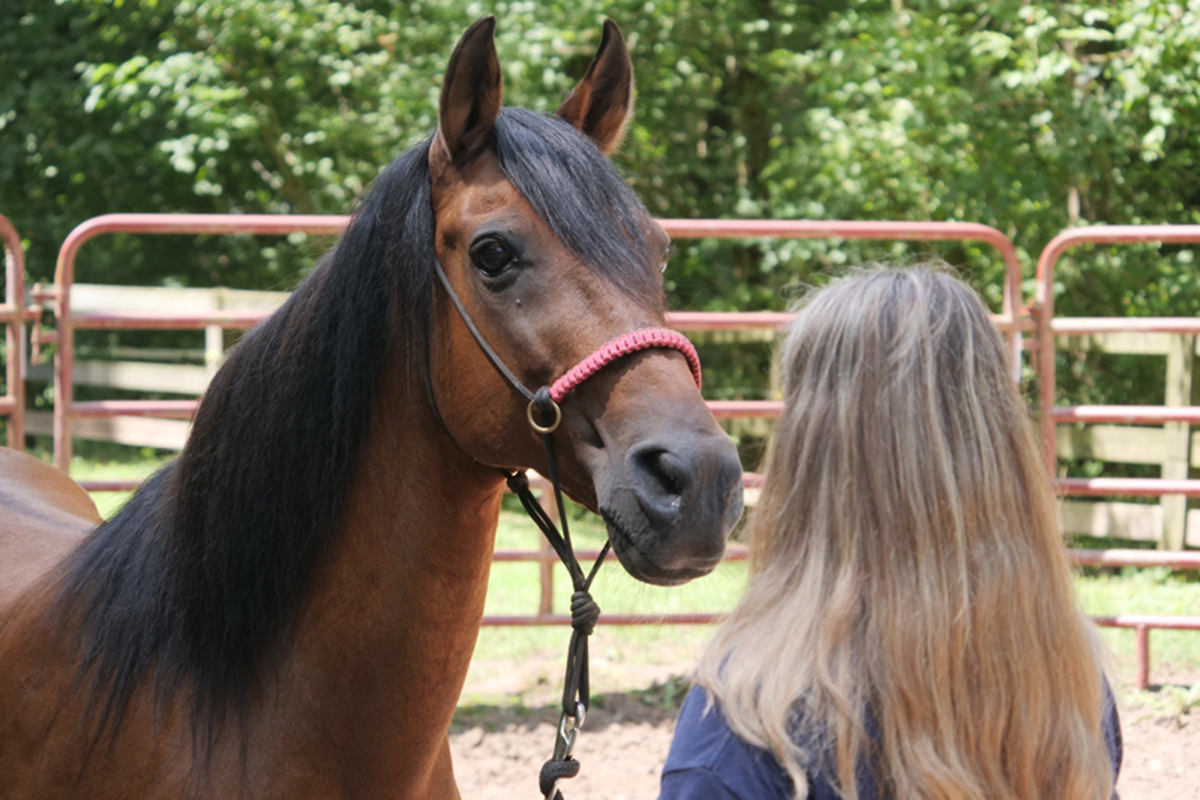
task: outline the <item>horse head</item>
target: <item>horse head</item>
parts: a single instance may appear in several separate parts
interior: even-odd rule
[[[429,372],[432,399],[452,439],[477,462],[509,469],[531,468],[547,474],[546,453],[527,416],[527,399],[486,355],[468,327],[468,318],[520,385],[548,385],[601,346],[628,332],[664,326],[662,277],[670,239],[628,188],[606,156],[618,145],[632,107],[634,71],[617,25],[607,20],[601,45],[582,80],[553,117],[502,106],[502,79],[493,41],[494,18],[486,17],[466,31],[451,58],[442,89],[438,128],[428,152],[435,225],[435,251],[450,287],[436,287]],[[553,434],[562,486],[572,498],[604,517],[618,559],[635,578],[658,584],[676,584],[710,572],[722,558],[726,537],[742,512],[741,472],[736,450],[703,403],[687,358],[676,349],[641,349],[606,366],[572,391],[561,403],[561,427]]]

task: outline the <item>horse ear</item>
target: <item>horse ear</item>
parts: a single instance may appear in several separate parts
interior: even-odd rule
[[[430,163],[447,160],[455,164],[467,163],[487,147],[493,127],[502,105],[503,94],[501,73],[493,40],[496,18],[490,14],[477,21],[462,36],[451,57],[441,90],[439,113],[439,127],[431,149]]]
[[[601,45],[583,77],[556,114],[590,137],[605,154],[610,153],[621,142],[626,122],[632,110],[634,83],[632,64],[620,30],[610,18],[605,20]]]

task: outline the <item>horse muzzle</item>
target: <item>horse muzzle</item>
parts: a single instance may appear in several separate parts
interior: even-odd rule
[[[606,523],[613,548],[625,569],[638,580],[659,585],[679,584],[711,572],[722,559],[728,535],[742,514],[743,500],[740,465],[734,445],[719,429],[683,433],[639,442],[628,449],[619,463],[608,463],[607,473],[597,486],[600,513]]]

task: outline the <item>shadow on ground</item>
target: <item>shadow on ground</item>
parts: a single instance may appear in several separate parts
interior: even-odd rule
[[[648,689],[625,692],[613,692],[595,695],[585,721],[585,734],[601,731],[613,725],[646,724],[656,727],[673,724],[688,690],[688,682],[684,677],[674,676],[664,682],[656,682]],[[449,730],[452,736],[478,728],[487,733],[510,730],[531,731],[542,725],[556,726],[561,712],[561,705],[526,706],[522,704],[502,705],[479,705],[459,706]]]

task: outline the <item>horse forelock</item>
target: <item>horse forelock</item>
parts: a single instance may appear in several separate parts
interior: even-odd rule
[[[649,213],[606,155],[586,136],[564,120],[520,108],[503,108],[493,129],[493,142],[499,163],[506,176],[569,249],[597,274],[613,282],[633,298],[655,305],[662,304],[662,290],[657,272],[650,267],[661,262],[656,242],[648,234],[653,222]]]

